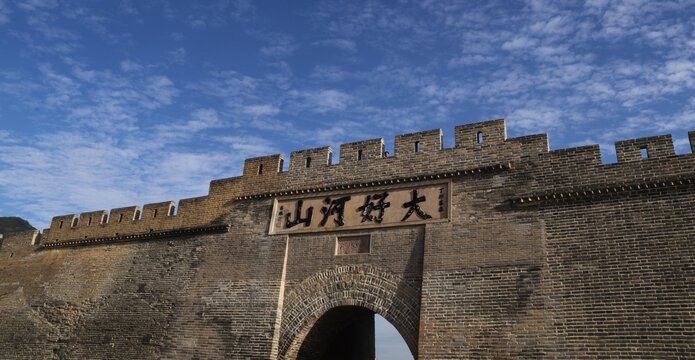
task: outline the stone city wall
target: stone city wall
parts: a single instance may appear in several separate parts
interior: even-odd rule
[[[455,127],[455,148],[442,148],[441,129],[396,136],[392,157],[383,158],[383,138],[341,145],[339,163],[332,164],[332,148],[325,147],[292,152],[288,171],[284,171],[282,154],[246,159],[242,176],[212,181],[205,197],[168,202],[54,217],[49,230],[4,234],[0,255],[0,357],[14,359],[53,358],[168,359],[311,359],[351,345],[373,346],[364,330],[372,324],[372,312],[382,315],[396,327],[416,359],[587,359],[610,358],[637,359],[689,358],[695,351],[695,326],[693,292],[695,245],[695,154],[676,155],[670,134],[616,142],[617,163],[603,164],[598,144],[550,151],[546,134],[507,138],[504,119]],[[402,214],[418,203],[423,214],[439,211],[438,217]],[[340,210],[334,200],[348,196],[357,200]],[[307,219],[310,206],[315,218],[306,225],[292,220]],[[442,189],[442,198],[433,203],[434,189]],[[328,229],[319,224],[324,217],[335,225]],[[337,220],[347,210],[345,227]],[[695,132],[690,133],[691,147],[695,148]],[[382,209],[384,224],[375,220]]]

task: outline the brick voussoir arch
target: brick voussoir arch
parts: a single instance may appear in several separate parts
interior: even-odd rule
[[[337,267],[315,274],[296,286],[286,298],[283,312],[279,348],[279,359],[294,360],[305,338],[318,319],[328,310],[342,306],[359,306],[371,310],[387,319],[399,332],[417,359],[417,346],[419,323],[420,291],[401,277],[371,265],[347,265]]]

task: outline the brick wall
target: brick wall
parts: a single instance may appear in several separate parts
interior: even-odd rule
[[[618,357],[625,359],[649,359],[688,358],[692,356],[695,344],[692,339],[695,322],[692,316],[693,306],[693,289],[695,246],[695,217],[692,211],[695,201],[692,190],[675,190],[662,193],[635,194],[624,198],[578,204],[548,206],[540,212],[547,225],[545,247],[547,258],[547,274],[542,281],[548,295],[546,309],[554,324],[550,337],[548,352],[558,358],[588,359]]]
[[[603,165],[598,145],[549,151],[546,134],[507,138],[504,119],[455,127],[456,148],[442,149],[440,129],[397,136],[394,156],[384,159],[382,138],[341,145],[339,164],[331,164],[332,150],[327,147],[297,151],[290,155],[289,171],[282,171],[283,155],[247,159],[242,176],[212,181],[207,196],[170,202],[54,217],[49,231],[4,234],[0,252],[0,358],[17,359],[54,358],[165,359],[294,359],[320,350],[330,334],[348,334],[342,345],[364,342],[350,326],[368,326],[371,313],[380,313],[397,328],[414,354],[421,359],[572,359],[607,358],[640,359],[689,358],[695,349],[691,334],[695,333],[693,290],[695,246],[695,155],[675,155],[669,135],[616,142],[619,163]],[[274,198],[306,192],[334,195],[351,186],[380,190],[402,183],[423,184],[422,180],[451,181],[450,221],[412,226],[308,234],[268,235]],[[369,252],[336,256],[337,236],[369,235]]]

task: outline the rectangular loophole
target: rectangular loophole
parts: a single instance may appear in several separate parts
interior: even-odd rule
[[[648,151],[646,147],[640,149],[641,153],[641,157],[644,159],[648,158]]]
[[[336,245],[336,255],[344,255],[365,254],[369,254],[371,248],[370,239],[370,235],[354,235],[352,236],[341,236],[337,238]]]

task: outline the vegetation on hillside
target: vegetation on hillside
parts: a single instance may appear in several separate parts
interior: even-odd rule
[[[11,232],[31,230],[35,229],[29,222],[19,217],[0,217],[0,234],[3,234]]]

